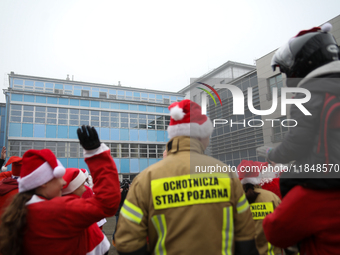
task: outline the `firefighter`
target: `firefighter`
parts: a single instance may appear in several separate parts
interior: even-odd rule
[[[119,254],[203,254],[258,254],[255,242],[255,225],[241,184],[235,173],[231,172],[230,168],[218,160],[203,154],[209,143],[209,138],[213,130],[212,124],[209,118],[201,113],[201,106],[189,100],[183,100],[169,106],[171,118],[168,133],[170,139],[166,147],[166,158],[142,171],[134,180],[120,213],[116,235],[116,248]],[[226,173],[207,175],[205,171],[210,167],[226,171]],[[149,240],[149,246],[147,242],[147,236]]]

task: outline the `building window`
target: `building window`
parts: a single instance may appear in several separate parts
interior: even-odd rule
[[[107,98],[107,93],[105,92],[99,92],[99,97],[102,98]]]
[[[34,106],[29,106],[25,105],[24,107],[23,116],[23,122],[26,123],[33,123]]]
[[[57,124],[57,108],[49,107],[47,107],[47,124]]]
[[[62,108],[40,106],[22,105],[16,105],[12,104],[10,112],[10,122],[21,123],[26,123],[45,124],[49,125],[53,124],[74,126],[89,125],[97,127],[108,128],[142,129],[157,130],[166,130],[170,122],[170,116],[132,113],[90,110],[85,110]]]
[[[277,88],[278,96],[279,97],[281,97],[281,88],[283,87],[282,74],[279,74],[277,75],[267,79],[268,83],[268,91],[267,98],[268,100],[272,100],[273,90],[273,88]]]
[[[134,114],[130,113],[130,128],[137,129],[138,127],[138,114]]]
[[[63,91],[63,89],[54,89],[54,93],[57,94],[64,94]]]
[[[79,110],[77,109],[70,109],[70,113],[69,117],[70,115],[69,120],[70,118],[69,123],[69,124],[75,126],[79,126]]]
[[[35,123],[45,124],[46,123],[45,118],[46,120],[46,107],[41,107],[36,106],[35,109]]]
[[[155,129],[155,117],[157,116],[153,115],[147,115],[148,121],[148,126],[147,124],[148,129]]]
[[[60,108],[58,110],[58,124],[61,125],[68,125],[68,109]]]
[[[82,90],[81,92],[81,96],[85,97],[89,97],[89,91],[85,90]]]
[[[87,110],[80,110],[80,123],[81,127],[83,125],[89,125],[89,111]]]
[[[101,111],[101,127],[110,127],[110,113],[108,112],[103,111],[102,113]]]
[[[287,118],[285,116],[280,118],[279,117],[280,121],[273,121],[273,134],[272,139],[271,139],[273,143],[280,142],[282,141],[285,135],[288,131],[288,127],[286,127],[282,126],[281,121]]]
[[[99,119],[100,117],[99,118],[100,112],[98,111],[91,111],[91,126],[99,127],[100,125]]]
[[[11,105],[11,113],[10,111],[11,116],[10,121],[13,122],[21,122],[22,109],[22,105]]]
[[[120,120],[121,128],[129,128],[129,120],[128,122],[129,118],[128,113],[120,113]]]
[[[111,127],[114,128],[118,128],[119,126],[119,113],[115,112],[111,112],[110,114],[111,118]]]
[[[21,156],[28,150],[33,148],[40,150],[46,148],[50,149],[58,158],[82,158],[82,149],[79,143],[72,142],[34,141],[9,141],[9,150],[8,152],[9,156]],[[165,144],[141,144],[119,143],[111,143],[107,144],[110,149],[112,158],[162,158],[165,148]]]

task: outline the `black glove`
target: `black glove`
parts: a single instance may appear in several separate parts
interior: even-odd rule
[[[80,128],[78,128],[77,133],[80,143],[85,150],[91,150],[99,148],[101,143],[100,142],[97,132],[94,127],[86,126],[84,125]]]

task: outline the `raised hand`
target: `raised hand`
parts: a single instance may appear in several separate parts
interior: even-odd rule
[[[91,150],[96,149],[100,147],[100,141],[97,132],[94,127],[86,126],[84,125],[80,128],[78,128],[77,133],[80,143],[85,150]]]

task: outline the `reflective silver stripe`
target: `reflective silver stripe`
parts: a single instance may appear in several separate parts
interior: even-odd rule
[[[244,199],[240,202],[238,202],[237,207],[238,208],[242,206],[246,203],[246,201],[248,200]]]
[[[246,197],[244,193],[240,198],[238,202],[236,207],[237,211],[238,214],[242,213],[248,209],[249,207],[249,205]]]
[[[234,235],[233,216],[233,207],[230,206],[230,207],[223,208],[223,217],[222,236],[222,254],[225,255],[232,255],[232,247]]]
[[[143,215],[137,212],[128,206],[124,203],[123,208],[135,216],[141,219],[143,216]]]
[[[154,251],[156,255],[166,255],[167,253],[165,247],[165,241],[167,229],[166,226],[165,218],[164,214],[160,214],[162,215],[156,215],[151,218],[151,219],[156,230],[158,235],[158,240]]]
[[[268,242],[268,250],[267,254],[270,255],[275,255],[274,252],[274,246]]]

